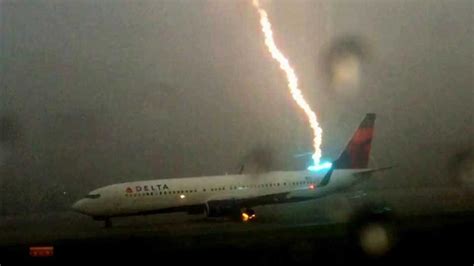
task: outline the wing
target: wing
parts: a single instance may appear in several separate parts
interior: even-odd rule
[[[304,200],[302,197],[290,197],[290,193],[301,191],[307,191],[309,188],[302,188],[300,189],[295,189],[295,190],[269,194],[263,195],[243,197],[238,197],[234,196],[226,198],[212,198],[207,201],[207,204],[214,206],[230,207],[232,206],[241,208],[246,207],[246,208],[264,205],[286,203]],[[308,198],[306,197],[303,198],[306,199]]]

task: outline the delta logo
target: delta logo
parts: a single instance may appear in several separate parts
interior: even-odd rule
[[[165,184],[159,184],[155,185],[149,185],[139,186],[135,186],[135,190],[131,187],[127,187],[125,190],[126,193],[142,192],[157,191],[162,191],[167,190],[170,188]]]

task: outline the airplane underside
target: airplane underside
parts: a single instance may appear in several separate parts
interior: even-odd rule
[[[263,196],[257,199],[247,200],[233,200],[211,201],[206,204],[191,205],[142,211],[131,213],[116,214],[108,216],[96,216],[92,218],[97,221],[103,221],[106,228],[112,227],[111,219],[113,218],[134,216],[151,215],[180,212],[185,212],[190,215],[197,215],[205,213],[208,218],[226,217],[232,220],[242,222],[247,222],[256,218],[256,212],[251,207],[265,205],[291,203],[305,201],[315,199],[311,197],[298,197],[286,198],[287,193],[281,193],[285,195],[272,195],[271,197]]]

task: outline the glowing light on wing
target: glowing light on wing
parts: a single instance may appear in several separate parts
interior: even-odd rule
[[[326,169],[330,169],[332,167],[332,163],[330,162],[326,162],[316,165],[309,166],[307,169],[311,171],[318,171]]]
[[[283,54],[277,47],[273,38],[273,33],[271,28],[271,24],[268,18],[267,12],[262,8],[261,8],[258,0],[253,0],[253,4],[259,13],[260,18],[260,22],[265,39],[265,44],[273,58],[279,63],[281,69],[285,72],[288,82],[288,87],[293,98],[298,105],[304,112],[308,119],[311,128],[313,132],[313,143],[314,153],[312,157],[315,166],[318,166],[321,156],[322,130],[319,125],[316,115],[304,98],[301,91],[298,87],[298,80],[294,70],[289,63],[288,59]]]

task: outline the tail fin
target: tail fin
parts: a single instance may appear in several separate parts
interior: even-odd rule
[[[355,132],[343,151],[338,158],[338,159],[333,162],[333,169],[363,169],[368,167],[369,157],[371,148],[371,144],[374,132],[374,126],[376,115],[373,113],[368,113]]]

